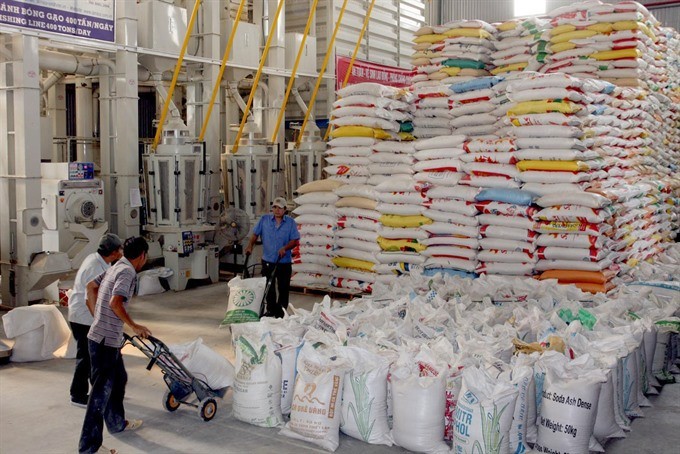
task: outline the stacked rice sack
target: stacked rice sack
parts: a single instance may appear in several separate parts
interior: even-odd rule
[[[378,262],[376,256],[380,249],[377,243],[380,213],[376,210],[378,202],[378,195],[373,186],[362,184],[340,186],[334,193],[341,198],[335,203],[338,215],[336,237],[336,248],[333,262],[337,267],[333,274],[332,284],[334,287],[364,291],[370,291],[370,287],[375,281],[374,269]]]
[[[473,79],[479,77],[488,76],[491,60],[490,55],[494,48],[494,40],[495,28],[482,21],[471,20],[452,22],[441,26],[423,27],[416,33],[412,63],[416,74],[413,79],[414,94],[418,97],[414,123],[414,135],[419,138],[430,138],[450,134],[452,116],[448,111],[456,101],[445,99],[456,94],[448,88],[449,84]]]
[[[397,276],[423,264],[426,258],[421,253],[428,247],[421,242],[428,238],[428,233],[420,228],[432,221],[422,215],[430,200],[426,194],[427,186],[419,183],[409,176],[396,176],[377,185],[375,189],[378,193],[379,203],[376,210],[380,213],[380,222],[378,242],[380,251],[377,255],[379,265],[374,269],[381,275],[380,282],[389,282]]]
[[[487,188],[480,191],[475,198],[475,206],[480,213],[477,217],[480,227],[480,250],[478,254],[479,264],[476,271],[481,274],[493,274],[523,276],[532,276],[537,259],[535,241],[538,236],[534,230],[534,222],[532,217],[537,211],[532,205],[535,194],[519,189],[497,188]]]
[[[496,97],[493,87],[503,80],[495,76],[477,78],[452,84],[450,88],[453,93],[449,98],[449,113],[452,118],[450,124],[453,134],[473,137],[496,138],[498,116],[496,112],[496,106],[491,100]]]
[[[295,286],[326,289],[329,285],[334,267],[332,260],[334,256],[335,233],[337,220],[335,204],[339,198],[333,191],[345,184],[339,181],[326,179],[307,183],[299,187],[296,191],[297,196],[294,200],[297,206],[293,211],[300,236],[299,246],[293,250],[293,259],[291,284]]]
[[[542,210],[531,214],[535,231],[542,234],[536,238],[536,272],[560,270],[601,272],[613,264],[608,255],[606,234],[612,230],[607,222],[613,214],[602,208],[611,204],[603,196],[596,207],[573,205],[568,201],[577,201],[585,189],[608,177],[605,161],[591,149],[595,142],[589,137],[605,131],[604,127],[589,125],[590,92],[604,90],[604,85],[589,84],[577,78],[560,74],[543,75],[533,73],[509,82],[506,87],[508,98],[516,104],[508,110],[505,120],[512,127],[507,131],[513,138],[518,150],[514,153],[523,189],[539,196],[567,194],[574,197],[543,202]],[[562,282],[566,283],[570,278],[564,277]]]
[[[495,44],[496,51],[491,54],[492,62],[495,67],[490,72],[495,75],[505,76],[509,74],[525,71],[537,71],[545,61],[547,54],[541,46],[543,33],[550,25],[547,20],[536,18],[529,18],[525,19],[513,19],[497,25],[498,32]]]
[[[329,177],[349,183],[362,184],[367,182],[370,175],[369,166],[371,162],[367,157],[373,153],[364,147],[372,145],[380,140],[399,140],[404,137],[412,137],[406,130],[410,130],[412,117],[409,94],[406,90],[374,83],[359,83],[338,90],[337,94],[340,98],[334,104],[330,123],[334,128],[329,135],[334,139],[329,144],[331,148],[326,153],[326,160],[329,165],[323,169]],[[361,147],[358,151],[347,147]]]
[[[428,220],[421,228],[427,236],[420,242],[428,246],[422,253],[426,260],[424,266],[430,272],[458,270],[467,273],[473,273],[477,264],[476,256],[478,232],[475,207],[471,205],[478,188],[465,187],[458,184],[465,175],[462,170],[462,163],[460,159],[466,152],[463,146],[466,140],[465,135],[451,135],[419,140],[415,144],[417,162],[414,166],[417,172],[414,178],[427,193],[426,209],[422,213]]]
[[[550,12],[552,28],[549,32],[550,44],[546,47],[550,54],[546,59],[546,65],[539,71],[546,72],[560,72],[580,77],[588,77],[606,80],[621,86],[636,86],[647,87],[647,80],[656,83],[663,78],[663,64],[657,52],[655,29],[657,25],[655,20],[643,6],[636,2],[625,1],[614,4],[608,4],[597,1],[586,1],[558,8]]]

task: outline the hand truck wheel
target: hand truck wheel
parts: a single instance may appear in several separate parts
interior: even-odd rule
[[[217,404],[215,399],[211,398],[208,398],[201,401],[198,408],[198,412],[200,417],[205,421],[209,421],[214,418],[217,410]]]
[[[172,412],[176,411],[180,407],[180,403],[169,390],[164,393],[163,400],[163,406],[167,411]]]

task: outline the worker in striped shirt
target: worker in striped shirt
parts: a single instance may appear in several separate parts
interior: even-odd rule
[[[126,323],[138,336],[145,338],[152,334],[148,328],[133,321],[126,309],[134,293],[136,282],[136,275],[147,262],[148,244],[142,237],[133,237],[126,240],[123,246],[123,257],[118,262],[87,285],[87,305],[92,308],[95,318],[88,334],[92,384],[79,444],[79,453],[96,453],[101,446],[103,439],[103,426],[105,422],[110,433],[135,430],[141,426],[142,420],[126,420],[123,402],[127,380],[127,376],[121,353],[123,342],[123,328]]]

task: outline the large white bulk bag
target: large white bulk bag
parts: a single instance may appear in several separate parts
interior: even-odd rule
[[[204,344],[202,338],[200,338],[188,343],[169,346],[170,351],[176,356],[189,372],[197,378],[204,381],[211,388],[216,390],[228,387],[233,385],[235,372],[234,367],[227,359]]]
[[[421,372],[419,364],[413,359],[409,359],[405,356],[396,363],[391,373],[391,385],[393,418],[392,437],[397,445],[414,452],[439,453],[445,453],[449,451],[448,445],[443,441],[445,427],[446,389],[446,365],[436,364],[426,376]]]
[[[389,361],[384,357],[360,347],[346,347],[341,350],[341,355],[348,358],[352,364],[352,369],[345,374],[343,390],[340,430],[350,436],[371,444],[385,444],[389,446],[393,444],[387,419],[387,379],[389,368]]]
[[[277,427],[283,423],[283,417],[281,411],[281,362],[275,353],[275,347],[267,327],[262,323],[245,323],[232,326],[232,343],[236,351],[234,390],[233,395],[233,412],[236,419],[255,425],[263,427]]]
[[[593,433],[599,398],[602,383],[607,380],[605,371],[594,366],[592,359],[589,355],[584,355],[566,364],[562,367],[548,367],[542,394],[542,403],[538,431],[538,439],[534,450],[541,453],[566,452],[573,454],[587,454],[589,450],[590,440]]]
[[[41,361],[54,358],[54,352],[67,343],[71,335],[67,323],[56,306],[39,304],[30,306],[15,308],[2,317],[5,334],[8,338],[15,340],[10,360],[14,362]]]
[[[509,434],[512,423],[518,391],[513,384],[500,377],[495,379],[491,377],[484,371],[475,367],[470,367],[463,370],[463,381],[459,399],[456,408],[454,423],[454,453],[492,452],[502,454],[510,453]]]
[[[310,442],[330,451],[335,451],[339,445],[339,431],[344,379],[345,372],[349,369],[347,360],[337,358],[337,352],[332,348],[324,348],[316,349],[308,342],[303,345],[298,358],[297,366],[298,374],[295,384],[290,420],[281,431],[282,435]]]

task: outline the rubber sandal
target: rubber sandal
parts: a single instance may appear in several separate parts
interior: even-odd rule
[[[143,422],[143,420],[139,419],[135,419],[131,420],[126,420],[126,424],[124,429],[122,430],[126,432],[130,431],[134,431],[138,429],[142,426]]]
[[[99,453],[101,452],[105,454],[119,454],[117,450],[115,449],[109,448],[105,446],[102,444],[97,452]]]

